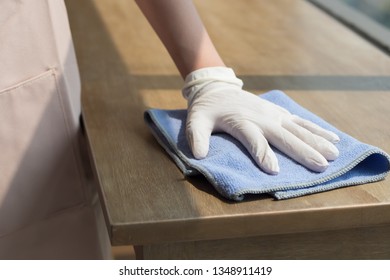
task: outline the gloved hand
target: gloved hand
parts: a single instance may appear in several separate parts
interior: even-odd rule
[[[277,158],[268,143],[272,145],[307,168],[317,172],[322,172],[328,167],[328,160],[333,160],[337,158],[339,153],[337,148],[332,143],[339,142],[339,137],[334,133],[324,129],[313,123],[290,113],[282,107],[260,98],[249,92],[242,90],[243,82],[235,76],[232,69],[224,67],[212,67],[197,70],[187,75],[182,92],[184,97],[188,100],[188,113],[186,127],[187,138],[195,159],[202,159],[208,155],[210,136],[212,132],[226,132],[242,143],[262,170],[270,174],[277,174],[279,170]]]

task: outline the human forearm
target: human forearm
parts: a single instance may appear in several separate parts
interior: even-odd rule
[[[226,132],[241,142],[261,169],[269,174],[277,174],[279,170],[278,159],[271,148],[270,144],[313,171],[322,172],[328,167],[328,160],[335,160],[338,156],[338,151],[334,144],[340,139],[334,133],[324,130],[302,119],[292,115],[284,109],[242,90],[243,83],[236,76],[232,69],[218,66],[225,66],[214,46],[191,0],[135,0],[164,44],[177,66],[185,81],[182,91],[183,95],[188,101],[188,109],[186,125],[186,131],[188,143],[195,158],[202,159],[208,155],[211,134],[217,132]]]
[[[193,71],[201,68],[217,66],[224,66],[224,63],[215,48],[191,0],[136,0],[136,2],[165,46],[171,56],[183,78],[188,74]]]

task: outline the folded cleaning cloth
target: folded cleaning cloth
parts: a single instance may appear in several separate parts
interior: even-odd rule
[[[281,91],[275,90],[259,96],[276,104],[301,117],[311,121],[326,129],[335,132],[340,138],[340,142],[336,144],[340,152],[339,156],[336,160],[332,161],[326,171],[322,173],[313,172],[309,170],[272,147],[278,159],[280,170],[279,175],[270,175],[260,170],[242,144],[229,135],[224,133],[212,134],[210,142],[210,149],[206,158],[197,161],[193,156],[185,136],[186,110],[170,110],[150,109],[145,112],[145,120],[151,129],[153,134],[186,176],[203,174],[220,194],[229,199],[239,201],[243,199],[245,194],[268,194],[273,196],[277,199],[285,199],[329,190],[346,186],[361,184],[382,180],[388,174],[390,167],[390,158],[388,154],[376,147],[361,142],[335,128],[325,121],[296,103]]]

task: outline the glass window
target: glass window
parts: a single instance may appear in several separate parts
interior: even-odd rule
[[[366,15],[373,20],[389,29],[390,27],[390,0],[339,0],[356,10]]]
[[[380,47],[390,53],[390,0],[308,0],[310,1],[337,18],[376,44]]]

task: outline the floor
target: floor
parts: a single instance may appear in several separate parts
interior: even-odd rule
[[[112,250],[113,259],[118,260],[135,260],[135,254],[134,250],[132,246],[114,246],[113,245]]]

